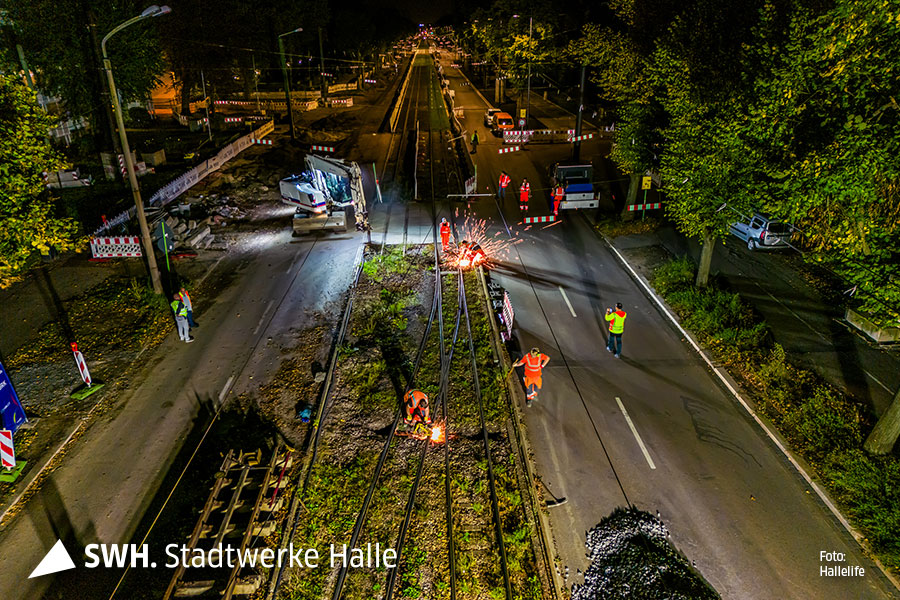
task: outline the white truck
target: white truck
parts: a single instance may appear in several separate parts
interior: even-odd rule
[[[296,212],[293,219],[293,230],[295,234],[329,230],[346,231],[346,211],[334,209],[353,206],[357,229],[362,230],[368,227],[366,204],[363,187],[360,166],[356,163],[334,158],[308,154],[305,159],[307,170],[297,175],[293,175],[281,180],[279,186],[283,203],[296,207]]]
[[[556,163],[551,168],[551,194],[557,185],[562,185],[565,192],[563,200],[560,205],[560,209],[568,209],[597,208],[599,203],[593,188],[592,175],[592,165],[576,164],[571,165]]]

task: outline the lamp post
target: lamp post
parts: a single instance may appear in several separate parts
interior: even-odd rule
[[[146,218],[125,129],[122,111],[115,86],[111,64],[107,55],[106,44],[109,38],[129,25],[146,18],[161,16],[168,13],[172,10],[167,6],[151,5],[140,14],[118,25],[103,38],[101,44],[104,68],[112,99],[128,177],[136,209],[136,215],[140,226],[142,242],[154,291],[158,294],[164,294],[157,265],[149,229]]]
[[[285,56],[283,37],[294,33],[304,31],[299,27],[295,29],[279,35],[278,38],[278,43],[281,61],[281,65],[283,74],[285,95],[287,107],[287,112],[290,125],[290,133],[292,141],[296,139],[292,110],[292,106],[290,89],[290,85]]]
[[[533,39],[532,34],[533,16],[529,16],[529,56],[528,65],[527,82],[526,105],[526,111],[525,115],[526,127],[527,129],[530,112],[530,93],[531,71],[531,54]]]

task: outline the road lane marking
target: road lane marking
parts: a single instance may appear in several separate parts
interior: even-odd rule
[[[232,384],[234,379],[234,375],[231,375],[226,382],[222,390],[219,395],[218,399],[220,404],[228,392]]]
[[[656,468],[654,463],[647,449],[635,427],[620,398],[616,397],[616,401],[643,454],[651,469],[655,470]]]
[[[272,306],[274,301],[270,300],[267,305],[267,307],[262,315],[259,320],[258,324],[251,335],[256,335],[263,323],[268,313]]]
[[[573,317],[578,318],[569,299],[566,293],[564,288],[562,286],[558,286],[561,293],[567,305],[569,310]]]
[[[876,383],[880,386],[890,394],[893,394],[893,390],[889,388],[882,382],[868,371],[869,370],[863,369],[861,370],[868,376]]]

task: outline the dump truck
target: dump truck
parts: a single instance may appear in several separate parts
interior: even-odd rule
[[[551,168],[551,189],[555,189],[558,184],[563,186],[565,194],[559,208],[564,209],[597,208],[598,200],[593,188],[592,176],[593,172],[592,165],[555,163]]]
[[[279,184],[282,202],[295,207],[296,211],[293,220],[293,230],[295,235],[317,231],[346,231],[346,214],[343,208],[352,207],[358,230],[365,230],[368,226],[366,204],[363,188],[360,166],[356,163],[336,158],[308,154],[305,159],[307,169],[298,175],[292,175],[281,180]]]

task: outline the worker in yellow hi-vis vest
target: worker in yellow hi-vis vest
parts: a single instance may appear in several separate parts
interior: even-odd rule
[[[622,349],[622,336],[624,329],[624,324],[627,314],[623,309],[623,305],[617,302],[615,311],[611,308],[607,308],[605,319],[610,323],[609,328],[609,338],[607,346],[608,351],[614,353],[616,358],[620,358]]]

